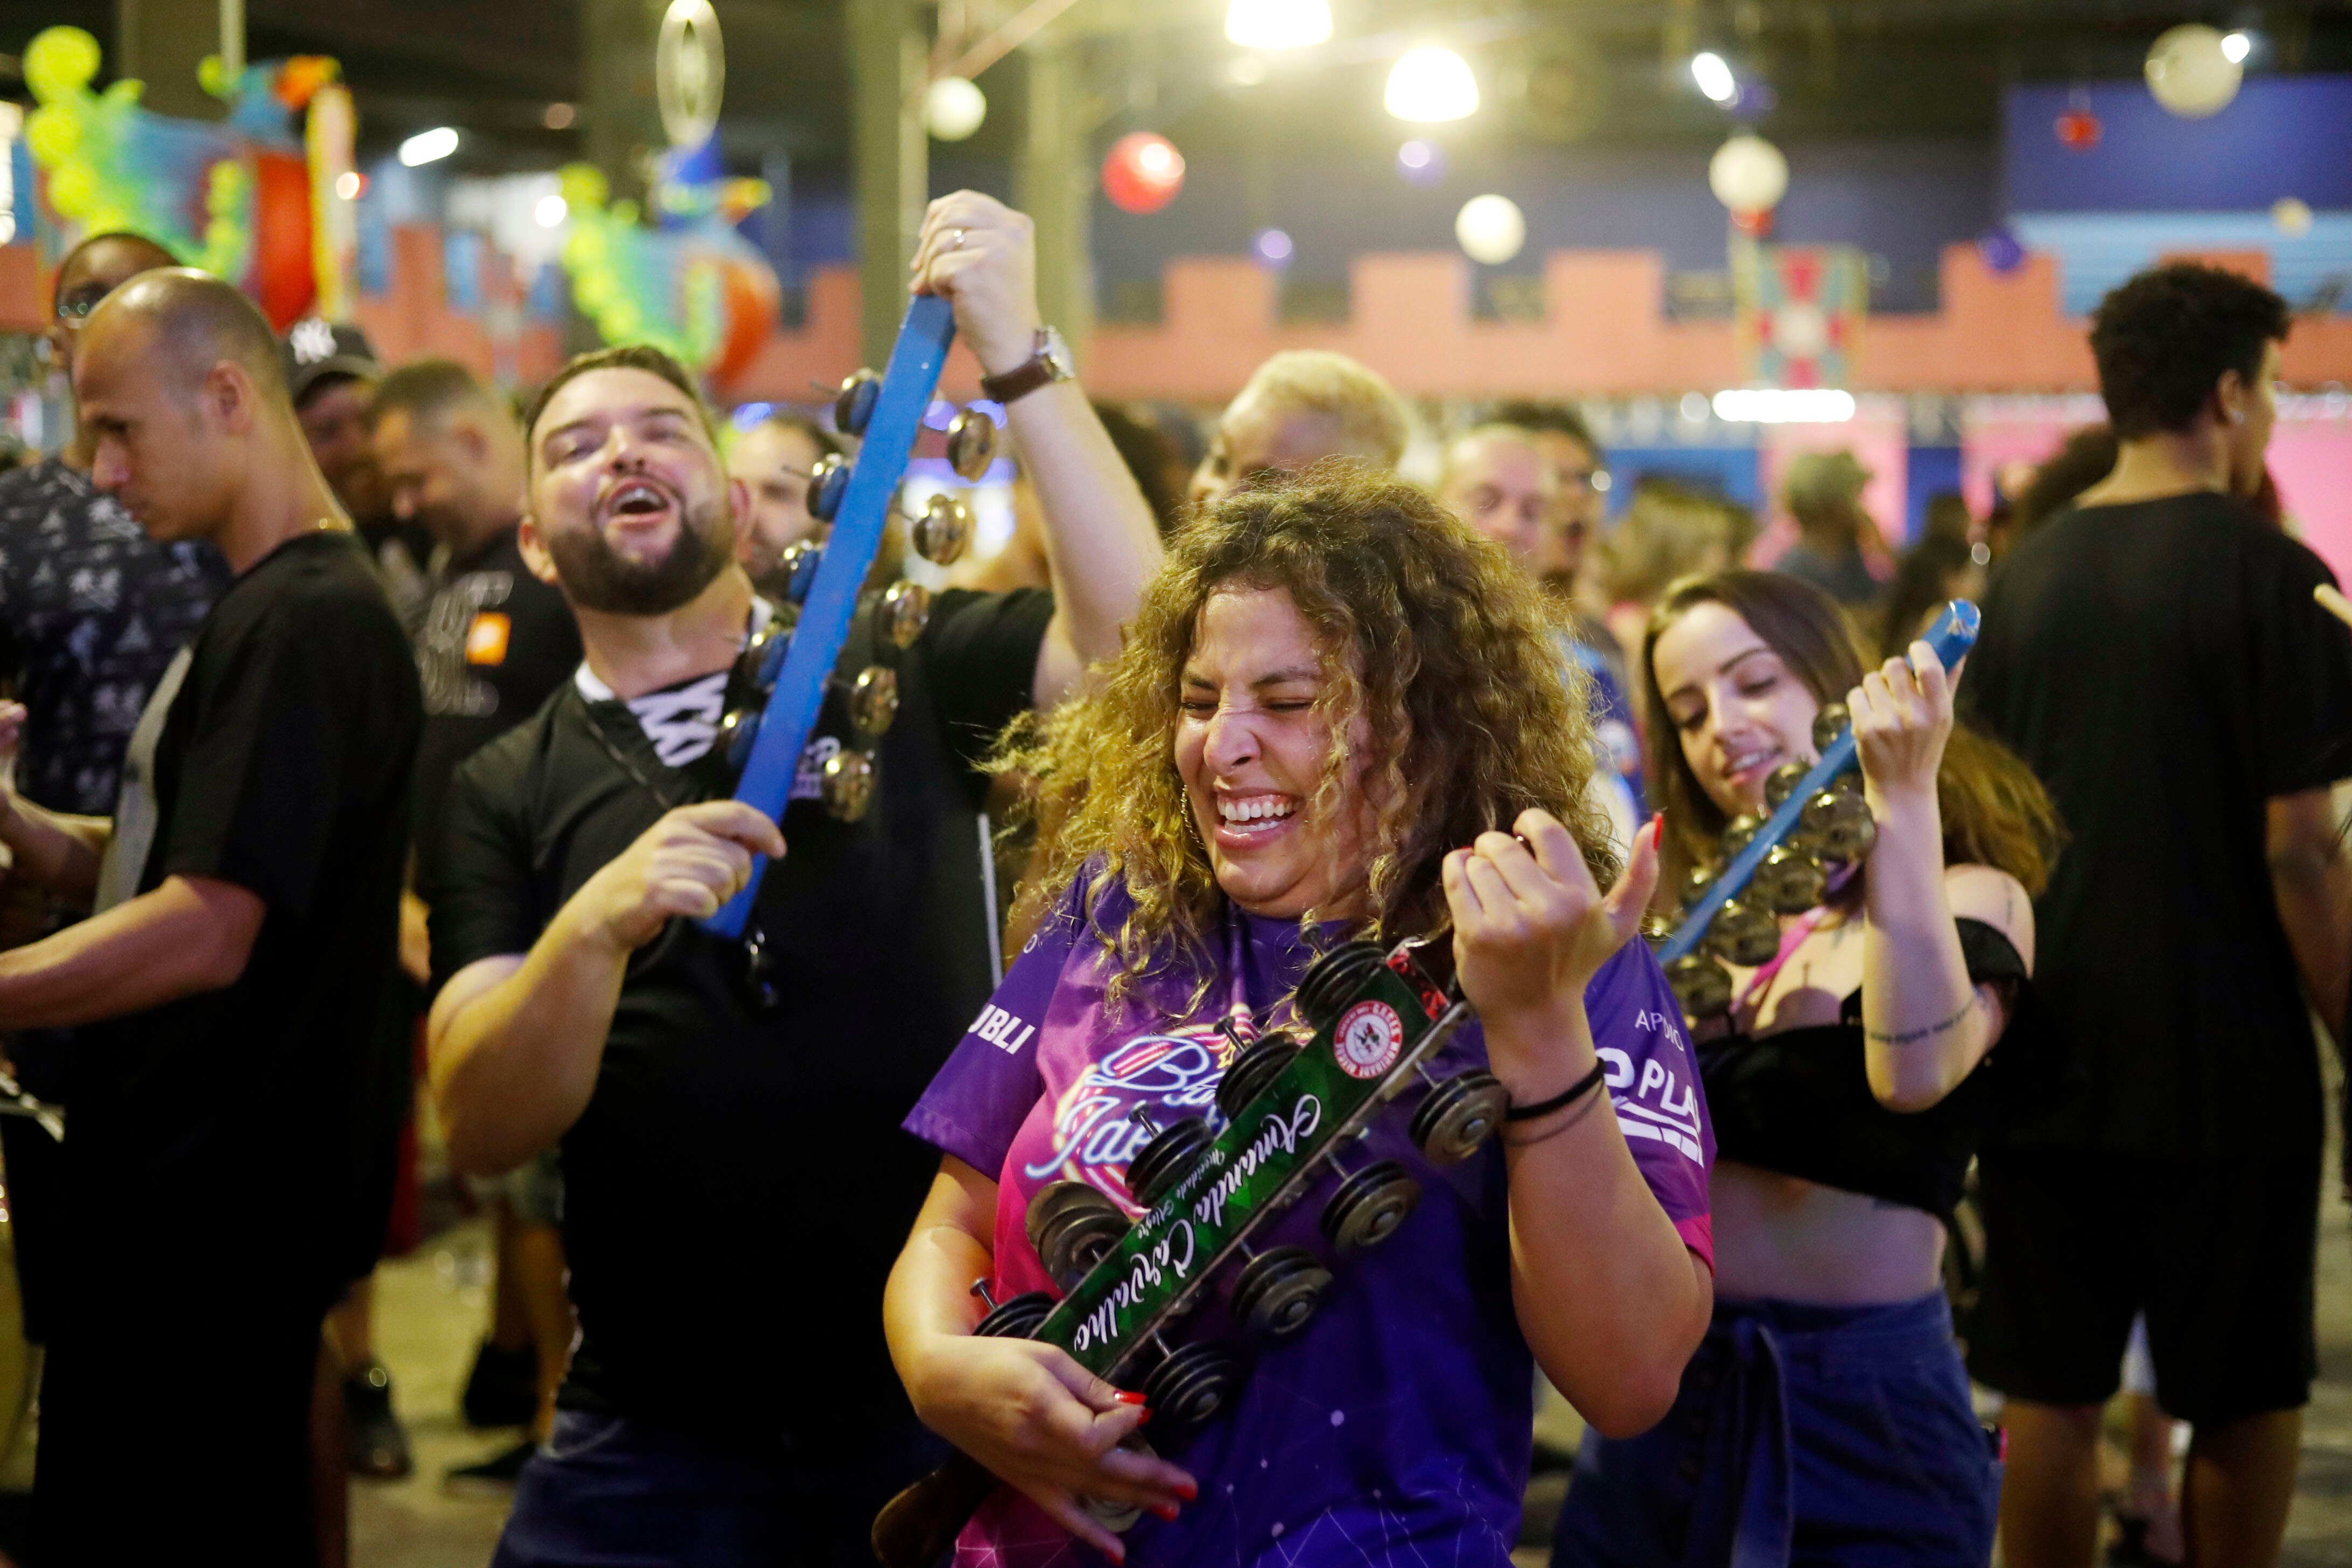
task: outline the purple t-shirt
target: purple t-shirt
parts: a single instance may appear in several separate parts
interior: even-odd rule
[[[1295,1341],[1260,1352],[1234,1403],[1195,1436],[1157,1442],[1202,1482],[1202,1495],[1171,1524],[1147,1514],[1124,1537],[1134,1567],[1201,1563],[1507,1564],[1518,1526],[1530,1450],[1532,1360],[1510,1300],[1506,1165],[1495,1144],[1457,1167],[1433,1167],[1412,1147],[1404,1116],[1386,1113],[1372,1123],[1366,1157],[1401,1160],[1423,1184],[1422,1204],[1391,1241],[1342,1264],[1316,1319]],[[996,1296],[1053,1287],[1024,1232],[1032,1194],[1054,1179],[1086,1179],[1138,1215],[1126,1184],[1127,1163],[1149,1135],[1129,1119],[1140,1107],[1162,1126],[1186,1114],[1213,1115],[1214,1086],[1234,1048],[1214,1024],[1244,1008],[1271,1026],[1315,953],[1295,921],[1257,918],[1227,906],[1205,1000],[1189,1006],[1200,970],[1180,963],[1150,978],[1116,1011],[1104,1002],[1111,962],[1082,917],[1075,886],[1040,928],[905,1123],[909,1131],[1001,1181],[994,1249]],[[1679,1009],[1649,948],[1633,941],[1588,985],[1586,1006],[1622,1129],[1643,1177],[1690,1248],[1712,1267],[1707,1179],[1715,1148]],[[962,1533],[956,1562],[975,1568],[1039,1568],[1100,1562],[1019,1494],[1002,1489]],[[1430,1064],[1435,1078],[1486,1065],[1483,1035],[1475,1024],[1458,1032]],[[1269,1240],[1320,1247],[1313,1196],[1279,1219]],[[1127,911],[1123,890],[1113,889],[1096,908],[1099,929],[1115,931]]]

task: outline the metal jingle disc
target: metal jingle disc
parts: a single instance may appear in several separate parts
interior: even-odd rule
[[[1691,866],[1685,870],[1680,905],[1685,910],[1693,908],[1703,900],[1716,880],[1716,868],[1710,866],[1699,864]]]
[[[1045,1230],[1037,1251],[1050,1276],[1066,1289],[1073,1288],[1129,1233],[1129,1226],[1125,1216],[1114,1208],[1105,1211],[1077,1207],[1056,1216]]]
[[[718,748],[729,767],[739,773],[747,767],[760,728],[764,710],[739,709],[724,714],[719,727]]]
[[[829,523],[835,519],[841,508],[850,479],[851,468],[840,456],[828,454],[819,459],[811,472],[805,501],[807,511],[818,521]]]
[[[871,759],[859,752],[845,749],[827,759],[822,770],[820,788],[824,807],[834,818],[849,824],[861,820],[870,807],[876,779],[876,768]]]
[[[932,600],[927,587],[901,580],[884,590],[877,605],[877,630],[893,646],[902,650],[912,647],[927,626]]]
[[[952,469],[968,482],[977,482],[985,475],[994,458],[997,434],[994,422],[985,412],[968,406],[954,416],[947,428],[947,457]]]
[[[1309,965],[1297,990],[1297,1005],[1318,1029],[1334,1023],[1362,985],[1386,963],[1386,952],[1375,942],[1354,939],[1325,952]]]
[[[1749,898],[1776,915],[1798,915],[1819,905],[1827,893],[1826,873],[1819,860],[1784,844],[1770,851],[1757,869],[1748,890]]]
[[[1849,781],[1842,780],[1839,784],[1812,795],[1805,806],[1801,821],[1822,858],[1841,864],[1851,864],[1866,857],[1875,844],[1876,826],[1864,797]]]
[[[837,430],[854,438],[862,438],[870,422],[880,388],[880,379],[871,369],[861,368],[842,381],[835,401],[835,420]]]
[[[737,672],[740,679],[762,693],[772,689],[789,644],[791,627],[780,617],[772,617],[751,635],[738,659]]]
[[[1719,840],[1724,859],[1727,864],[1743,850],[1763,825],[1763,818],[1756,815],[1744,813],[1732,818],[1724,828]]]
[[[1065,1179],[1046,1184],[1033,1195],[1024,1215],[1024,1229],[1033,1247],[1040,1244],[1046,1226],[1063,1213],[1094,1206],[1097,1202],[1117,1212],[1108,1196],[1087,1182]]]
[[[1817,752],[1825,752],[1850,726],[1851,719],[1847,707],[1843,702],[1832,702],[1821,706],[1811,725],[1811,735]]]
[[[1320,1220],[1326,1237],[1342,1252],[1354,1253],[1386,1241],[1413,1211],[1421,1194],[1421,1184],[1394,1161],[1380,1161],[1349,1176],[1327,1203]]]
[[[1136,1202],[1148,1210],[1156,1206],[1168,1192],[1176,1186],[1213,1141],[1213,1134],[1204,1117],[1188,1116],[1167,1125],[1153,1135],[1131,1159],[1128,1173],[1129,1188]]]
[[[935,493],[911,525],[911,542],[917,553],[926,561],[942,567],[953,564],[966,553],[974,532],[973,518],[968,506],[959,497],[944,491]]]
[[[1765,794],[1769,808],[1776,811],[1803,782],[1811,770],[1811,763],[1792,761],[1775,770],[1766,780]]]
[[[1426,1098],[1412,1120],[1411,1134],[1424,1156],[1436,1165],[1451,1165],[1470,1158],[1502,1125],[1511,1100],[1508,1093],[1492,1073],[1474,1068],[1441,1083]]]
[[[1734,986],[1729,973],[1718,959],[1703,952],[1687,953],[1665,967],[1666,977],[1685,1016],[1694,1020],[1721,1016],[1730,1011]]]
[[[1197,1426],[1214,1417],[1239,1385],[1245,1366],[1241,1357],[1227,1348],[1213,1342],[1181,1346],[1154,1368],[1144,1382],[1149,1407],[1159,1420],[1186,1426]]]
[[[1248,1105],[1272,1085],[1304,1048],[1298,1040],[1287,1033],[1274,1033],[1260,1038],[1235,1058],[1222,1075],[1216,1089],[1216,1104],[1228,1121],[1235,1120]]]
[[[1777,920],[1762,907],[1737,899],[1725,902],[1707,929],[1706,947],[1728,963],[1745,967],[1756,967],[1770,961],[1779,952],[1780,934]]]
[[[898,710],[899,696],[896,672],[886,666],[871,665],[861,670],[853,682],[846,700],[850,721],[863,737],[877,739],[888,731]]]
[[[1312,1254],[1301,1247],[1286,1246],[1268,1249],[1248,1261],[1236,1277],[1231,1301],[1232,1312],[1255,1337],[1276,1340],[1287,1339],[1304,1329],[1312,1319],[1334,1277]]]
[[[1055,1305],[1055,1298],[1046,1291],[1038,1290],[1022,1293],[1007,1300],[989,1312],[972,1331],[979,1337],[1033,1338]]]
[[[823,555],[823,545],[813,540],[803,540],[789,545],[780,553],[775,576],[782,581],[784,599],[796,607],[804,602],[814,584]]]
[[[1081,1494],[1075,1499],[1080,1508],[1114,1534],[1123,1534],[1139,1521],[1143,1510],[1139,1503],[1124,1502],[1090,1497]]]

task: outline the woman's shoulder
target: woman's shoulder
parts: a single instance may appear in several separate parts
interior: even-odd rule
[[[1948,867],[1945,874],[1947,899],[1954,919],[1977,921],[2000,931],[2030,967],[2032,961],[2035,926],[2032,900],[2021,883],[2011,873],[1982,864],[1966,863]]]

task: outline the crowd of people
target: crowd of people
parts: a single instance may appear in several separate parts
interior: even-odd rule
[[[2263,469],[2286,309],[2260,284],[2185,263],[2141,274],[2103,302],[2090,334],[2110,423],[2071,438],[1988,521],[1949,498],[1898,559],[1847,453],[1800,458],[1784,478],[1795,542],[1765,564],[1747,510],[1664,475],[1630,483],[1613,521],[1605,451],[1570,405],[1503,402],[1460,424],[1425,486],[1402,476],[1415,414],[1368,367],[1319,351],[1268,360],[1189,452],[1166,412],[1090,403],[1037,309],[1028,219],[966,192],[929,209],[908,286],[944,298],[1001,402],[1018,470],[1013,542],[939,591],[908,646],[854,631],[842,672],[886,660],[898,695],[864,816],[828,816],[813,749],[782,823],[735,799],[721,737],[740,655],[781,616],[818,465],[855,443],[800,412],[724,428],[687,369],[643,345],[577,356],[523,405],[447,360],[384,366],[350,327],[273,334],[251,303],[133,234],[86,239],[57,269],[53,339],[77,404],[66,450],[0,480],[0,744],[10,761],[0,1022],[16,1079],[70,1130],[0,1118],[28,1337],[45,1348],[31,1564],[158,1561],[214,1542],[258,1564],[343,1563],[345,1476],[402,1477],[415,1463],[372,1331],[372,1273],[418,1238],[421,1126],[492,1223],[496,1279],[463,1410],[518,1440],[452,1479],[513,1489],[499,1565],[867,1563],[883,1505],[959,1449],[1000,1481],[953,1548],[964,1564],[1506,1563],[1519,1540],[1538,1397],[1565,1399],[1585,1427],[1549,1548],[1559,1565],[1987,1563],[2083,1568],[2100,1555],[2102,1407],[2127,1381],[2138,1399],[2117,1562],[2261,1564],[2278,1554],[2310,1384],[2324,1105],[2312,1017],[2339,1034],[2352,993],[2352,872],[2330,791],[2352,774],[2352,633],[2314,600],[2333,576],[2282,527]],[[1492,1144],[1448,1167],[1375,1121],[1364,1153],[1412,1171],[1423,1196],[1395,1244],[1343,1262],[1306,1332],[1265,1346],[1225,1411],[1195,1431],[1041,1341],[973,1333],[989,1303],[1058,1286],[1027,1220],[1039,1192],[1078,1182],[1137,1216],[1128,1172],[1155,1129],[1209,1113],[1226,1068],[1299,1022],[1307,966],[1353,937],[1419,942],[1475,1014],[1429,1067],[1488,1074],[1509,1105]],[[1732,973],[1728,1011],[1686,1018],[1642,930],[1660,931],[1842,722],[1853,725],[1869,847]],[[163,1367],[212,1426],[160,1466],[129,1464],[121,1435]],[[700,926],[765,862],[759,960]],[[1948,671],[1920,634],[1949,598],[1982,599],[1981,639]]]

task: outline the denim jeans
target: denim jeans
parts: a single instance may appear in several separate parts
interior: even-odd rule
[[[1940,1293],[1883,1307],[1831,1308],[1772,1301],[1717,1301],[1713,1325],[1687,1369],[1674,1410],[1648,1434],[1619,1442],[1588,1431],[1555,1533],[1554,1568],[1981,1568],[1990,1558],[2001,1471],[1992,1438],[1975,1418],[1945,1299]]]
[[[881,1504],[946,1456],[944,1445],[910,1421],[906,1427],[864,1442],[835,1441],[798,1455],[783,1446],[766,1457],[718,1447],[676,1430],[614,1415],[559,1410],[550,1442],[525,1468],[492,1566],[502,1568],[872,1568],[869,1529]]]

